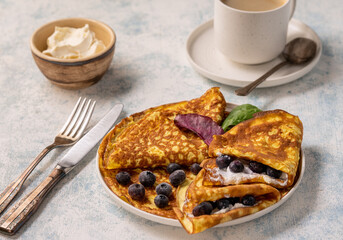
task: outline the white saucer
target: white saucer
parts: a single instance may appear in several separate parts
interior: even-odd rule
[[[136,208],[119,197],[108,187],[101,173],[99,165],[99,154],[98,156],[99,148],[96,157],[96,163],[97,174],[102,185],[115,203],[118,206],[122,207],[128,211],[136,215],[155,222],[162,224],[173,226],[182,227],[182,226],[178,220],[163,217],[146,212]],[[264,215],[272,211],[280,206],[284,203],[291,197],[298,187],[303,177],[305,169],[305,156],[301,150],[300,160],[298,168],[297,176],[295,179],[294,185],[290,191],[278,202],[264,209],[253,214],[249,215],[230,221],[214,226],[217,227],[224,227],[231,226],[247,222],[263,216]],[[226,111],[231,111],[237,104],[227,103]]]
[[[247,85],[250,82],[255,80],[276,65],[282,61],[281,56],[267,63],[255,65],[248,65],[236,63],[228,59],[217,50],[214,45],[214,40],[213,19],[196,28],[189,36],[186,44],[187,56],[193,68],[202,75],[212,80],[225,84],[240,87]],[[300,65],[287,65],[268,78],[265,82],[257,87],[269,87],[281,85],[295,80],[303,76],[311,70],[318,62],[322,52],[322,43],[318,36],[310,27],[298,20],[292,19],[290,22],[288,30],[287,42],[298,37],[303,37],[311,39],[317,43],[317,50],[316,55],[312,61],[306,64]]]

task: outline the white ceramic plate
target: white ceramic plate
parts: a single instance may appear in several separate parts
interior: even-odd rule
[[[182,227],[178,220],[163,217],[146,212],[134,207],[126,202],[120,198],[114,193],[111,190],[106,184],[101,174],[99,166],[99,158],[97,153],[96,160],[96,165],[97,173],[101,183],[105,189],[112,198],[116,204],[122,207],[128,211],[134,214],[149,220],[159,223],[172,226]],[[305,157],[302,150],[301,153],[301,157],[299,165],[298,173],[298,177],[293,187],[280,201],[273,205],[256,213],[249,215],[227,222],[214,226],[217,227],[223,227],[235,225],[250,221],[254,219],[258,218],[268,213],[277,208],[289,199],[296,190],[300,183],[304,173],[305,169]],[[227,103],[226,111],[230,111],[237,105],[229,103]]]
[[[213,19],[197,27],[190,35],[189,35],[186,46],[187,57],[193,68],[202,75],[212,80],[225,84],[240,87],[244,86],[260,77],[274,66],[283,61],[281,56],[267,63],[255,65],[248,65],[236,63],[229,60],[218,51],[214,46],[213,27]],[[319,60],[322,52],[322,44],[318,36],[310,27],[298,20],[292,19],[289,24],[287,42],[288,42],[298,37],[303,37],[311,39],[317,44],[317,50],[316,55],[313,60],[308,63],[300,65],[287,65],[282,68],[271,76],[263,83],[257,87],[269,87],[281,85],[295,80],[303,76],[313,69]]]

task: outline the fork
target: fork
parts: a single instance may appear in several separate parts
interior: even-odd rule
[[[95,105],[96,101],[89,100],[87,101],[86,97],[83,101],[80,96],[74,108],[68,118],[66,122],[62,128],[56,136],[53,143],[47,146],[31,163],[17,179],[7,186],[5,190],[0,194],[0,214],[3,212],[13,199],[18,193],[23,185],[25,181],[30,174],[43,158],[53,149],[57,147],[68,146],[72,145],[78,141],[82,135],[92,115]]]

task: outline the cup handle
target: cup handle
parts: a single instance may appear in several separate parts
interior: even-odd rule
[[[290,0],[291,2],[291,13],[289,19],[290,21],[293,16],[295,11],[296,4],[296,0]]]

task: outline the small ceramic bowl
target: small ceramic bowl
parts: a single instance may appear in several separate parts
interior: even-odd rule
[[[85,88],[99,81],[110,66],[114,53],[116,40],[116,36],[113,30],[107,25],[101,22],[95,20],[82,18],[68,18],[51,22],[44,25],[35,31],[32,36],[30,44],[33,57],[40,71],[54,84],[64,88],[73,89]],[[105,49],[101,52],[85,58],[77,59],[61,59],[52,57],[42,53],[43,51],[47,49],[47,38],[55,31],[55,26],[64,27],[70,27],[79,28],[84,26],[85,24],[89,24],[90,30],[94,32],[97,39],[102,41],[105,45]]]

